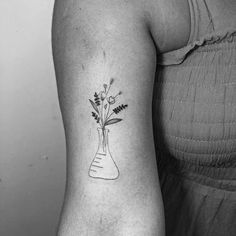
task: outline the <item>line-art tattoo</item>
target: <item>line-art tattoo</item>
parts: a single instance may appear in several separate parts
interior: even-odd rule
[[[119,176],[119,170],[114,160],[111,155],[109,147],[108,136],[109,129],[106,128],[106,126],[118,123],[123,120],[122,119],[115,117],[120,112],[128,107],[128,104],[121,104],[118,106],[114,107],[116,102],[117,102],[118,98],[122,93],[121,91],[114,96],[109,95],[110,88],[114,82],[114,78],[111,78],[109,84],[103,84],[103,90],[99,92],[100,93],[95,92],[93,100],[89,99],[90,102],[94,110],[92,113],[92,117],[94,118],[98,125],[98,132],[99,142],[97,151],[93,160],[90,165],[88,173],[90,177],[99,179],[110,180],[116,180]]]

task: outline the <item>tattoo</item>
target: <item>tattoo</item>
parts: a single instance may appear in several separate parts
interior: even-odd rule
[[[111,78],[109,84],[110,85],[104,84],[103,86],[103,90],[99,92],[100,93],[95,92],[93,100],[89,99],[90,102],[94,110],[92,113],[92,117],[94,118],[98,125],[98,132],[99,142],[97,151],[93,160],[90,165],[88,173],[90,177],[95,178],[107,180],[116,180],[119,176],[119,170],[114,160],[111,155],[109,147],[108,136],[109,129],[105,128],[109,125],[115,124],[123,120],[122,119],[115,117],[120,112],[128,107],[128,104],[120,104],[119,106],[113,107],[122,93],[121,91],[114,96],[109,95],[110,88],[114,82],[114,78]]]

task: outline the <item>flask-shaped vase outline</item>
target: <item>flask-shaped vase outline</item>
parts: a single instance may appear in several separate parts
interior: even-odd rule
[[[90,177],[95,178],[107,180],[114,180],[118,178],[119,176],[119,170],[116,164],[111,155],[109,147],[108,136],[109,129],[104,128],[104,129],[101,128],[97,128],[98,132],[99,142],[97,151],[94,158],[90,165],[90,167],[88,173]]]

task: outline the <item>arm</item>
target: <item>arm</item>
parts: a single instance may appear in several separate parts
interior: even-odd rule
[[[155,75],[155,49],[152,41],[148,33],[147,26],[142,13],[129,3],[125,4],[120,1],[93,0],[89,1],[78,0],[70,4],[59,0],[55,6],[53,32],[53,44],[54,58],[60,103],[64,122],[67,146],[67,164],[68,173],[66,193],[62,216],[58,236],[86,235],[133,236],[164,236],[164,230],[163,209],[158,177],[152,129],[152,96],[153,82]]]

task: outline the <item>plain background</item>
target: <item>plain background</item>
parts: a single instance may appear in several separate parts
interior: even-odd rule
[[[0,236],[54,236],[58,220],[64,192],[65,180],[65,145],[64,134],[57,96],[55,77],[52,58],[50,36],[51,38],[51,22],[54,0],[0,0],[0,7],[0,131]]]

